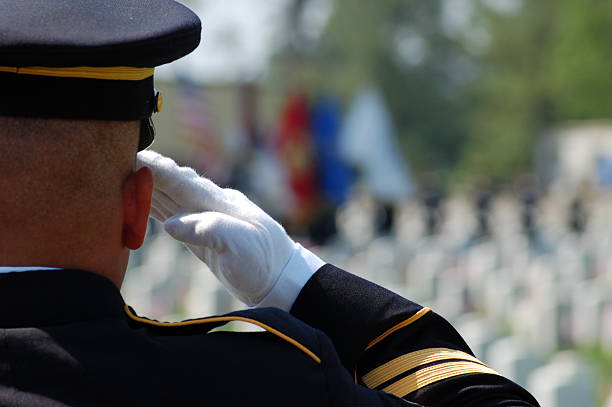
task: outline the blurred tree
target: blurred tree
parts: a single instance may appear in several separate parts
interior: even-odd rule
[[[530,168],[535,136],[552,121],[554,116],[548,80],[549,58],[559,0],[540,0],[536,2],[527,1],[514,13],[496,11],[485,4],[478,7],[477,18],[484,25],[490,39],[486,52],[477,60],[481,70],[473,89],[474,104],[470,113],[471,127],[470,137],[463,152],[463,170],[470,178],[484,172],[498,182],[508,181]]]
[[[376,78],[388,100],[398,128],[401,143],[415,168],[420,171],[436,171],[444,175],[455,167],[467,134],[465,116],[468,106],[465,102],[465,92],[473,73],[474,68],[462,45],[461,38],[448,34],[443,19],[445,1],[408,2],[399,0],[386,11],[389,27],[387,52],[381,56],[376,67]]]
[[[586,0],[578,1],[564,0],[560,2],[558,18],[553,44],[550,70],[551,74],[551,83],[560,119],[593,119],[612,118],[612,2],[599,0]]]
[[[556,122],[567,120],[612,118],[612,45],[612,3],[599,0],[540,0],[536,2],[524,1],[516,13],[499,13],[486,6],[487,1],[482,1],[478,16],[480,23],[485,24],[490,37],[490,46],[478,63],[482,70],[473,90],[475,100],[471,114],[471,133],[462,158],[463,173],[473,177],[482,171],[490,174],[498,181],[509,181],[518,174],[531,169],[534,141],[545,128]]]

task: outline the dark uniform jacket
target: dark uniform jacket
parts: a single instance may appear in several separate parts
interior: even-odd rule
[[[35,271],[0,275],[0,406],[377,406],[537,406],[537,402],[522,388],[499,375],[476,359],[460,336],[445,320],[433,312],[371,283],[326,264],[315,274],[301,292],[290,314],[273,308],[247,310],[219,316],[174,323],[162,323],[141,317],[125,304],[118,290],[109,280],[96,274],[80,270]],[[266,331],[241,333],[210,330],[236,319],[257,325]]]

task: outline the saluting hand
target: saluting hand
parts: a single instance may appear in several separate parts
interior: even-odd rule
[[[138,154],[138,167],[146,166],[152,170],[155,180],[151,216],[164,224],[165,229],[171,236],[185,244],[200,259],[204,262],[227,289],[239,299],[249,306],[274,306],[288,311],[302,288],[314,272],[325,263],[319,258],[292,240],[280,225],[239,191],[221,188],[208,179],[201,177],[191,168],[178,166],[174,161],[153,151],[143,151]]]

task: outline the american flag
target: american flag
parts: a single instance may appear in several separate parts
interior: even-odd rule
[[[184,79],[179,81],[180,96],[178,105],[179,109],[179,124],[182,130],[182,135],[193,147],[192,165],[202,174],[218,183],[223,183],[229,174],[225,164],[223,144],[219,132],[216,127],[216,121],[207,101],[205,88]]]

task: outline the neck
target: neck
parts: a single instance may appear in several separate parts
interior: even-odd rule
[[[105,253],[98,247],[93,250],[82,247],[75,247],[71,245],[58,245],[49,240],[44,244],[33,241],[25,241],[14,238],[9,242],[0,237],[0,267],[4,266],[21,267],[36,266],[56,268],[87,270],[103,276],[109,279],[119,288],[122,284],[129,257],[129,250],[125,249],[117,251],[113,254]]]
[[[8,230],[12,233],[0,234],[0,266],[39,266],[85,270],[96,273],[108,278],[120,287],[122,283],[130,252],[121,244],[121,228],[119,220],[106,216],[99,216],[99,218],[87,219],[85,213],[78,213],[72,218],[56,216],[43,221],[33,220],[28,222],[29,217],[20,217],[21,221],[18,225],[15,221],[0,222],[0,230]]]

